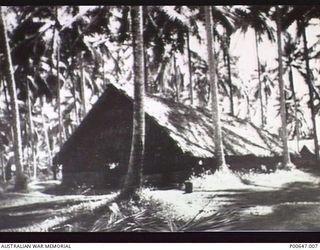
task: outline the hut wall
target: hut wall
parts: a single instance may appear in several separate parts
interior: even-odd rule
[[[281,163],[281,158],[280,156],[268,157],[259,157],[252,155],[247,155],[245,156],[226,156],[226,163],[231,166],[229,167],[233,170],[237,171],[242,170],[240,171],[253,170],[259,171],[261,170],[261,166],[264,165],[267,169],[271,170],[276,168],[276,166],[280,161]]]
[[[70,183],[74,182],[79,183],[85,182],[92,183],[96,177],[96,183],[106,182],[110,173],[117,174],[127,163],[130,150],[132,129],[132,106],[129,100],[120,96],[110,89],[99,101],[88,114],[79,127],[64,146],[58,156],[58,161],[63,167],[63,182]],[[84,177],[88,175],[88,181]]]

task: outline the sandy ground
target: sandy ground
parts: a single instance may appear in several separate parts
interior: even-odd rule
[[[67,222],[77,216],[81,217],[86,214],[90,214],[96,209],[103,206],[112,201],[116,194],[84,196],[86,195],[53,195],[42,193],[43,189],[60,183],[52,181],[48,182],[36,183],[30,183],[28,193],[24,193],[12,192],[6,193],[4,198],[0,200],[0,231],[11,232],[28,232],[53,231],[61,225],[68,225]]]
[[[175,189],[167,190],[158,190],[146,189],[142,192],[143,196],[161,201],[164,206],[168,216],[175,218],[182,218],[187,222],[197,218],[215,215],[223,217],[221,227],[216,230],[247,231],[271,230],[290,231],[320,231],[320,178],[298,170],[285,171],[280,169],[274,173],[266,174],[248,174],[240,176],[228,171],[218,173],[214,175],[191,179],[194,189],[192,193],[186,193],[182,190]],[[72,231],[72,222],[88,217],[94,217],[97,209],[105,207],[112,202],[116,194],[98,195],[56,195],[44,194],[42,191],[49,186],[57,185],[56,181],[55,182],[31,183],[29,193],[7,193],[5,197],[0,200],[0,231],[24,232],[29,231]],[[236,223],[230,224],[234,219]]]
[[[233,210],[238,214],[237,221],[229,230],[241,231],[250,230],[274,230],[289,231],[296,230],[311,231],[320,229],[320,178],[306,173],[299,170],[295,170],[290,172],[282,170],[272,174],[247,175],[244,183],[235,176],[228,173],[221,173],[215,177],[210,177],[206,180],[194,180],[195,188],[193,193],[186,193],[182,190],[161,190],[147,191],[145,195],[161,201],[171,208],[171,213],[175,216],[184,218],[187,220],[197,217],[204,217],[209,215],[218,211]],[[200,182],[202,187],[197,186]]]

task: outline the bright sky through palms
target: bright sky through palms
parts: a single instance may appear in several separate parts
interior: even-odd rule
[[[239,60],[237,64],[237,68],[241,79],[234,79],[251,88],[257,83],[251,80],[257,76],[257,62],[256,55],[254,31],[250,28],[247,33],[244,34],[239,31],[232,35],[230,51],[231,55],[239,57]],[[263,42],[259,43],[259,53],[261,64],[266,64],[268,70],[277,68],[277,50],[276,43],[272,43],[262,35]],[[319,20],[312,20],[311,23],[318,24],[308,26],[307,31],[309,47],[318,41],[319,43],[319,32],[318,28],[320,24]],[[196,52],[206,61],[205,39],[200,43],[195,37],[191,37],[190,42],[191,51],[192,50]],[[300,98],[308,93],[307,86],[301,76],[296,72],[294,72],[294,80],[297,93]],[[280,124],[280,120],[275,111],[270,108],[268,115],[274,120],[272,128],[276,132],[277,128]],[[296,36],[296,29],[295,24],[290,26],[288,30],[295,39]],[[95,6],[80,6],[80,15]],[[205,34],[204,26],[199,23],[199,34]],[[277,105],[277,100],[270,98],[271,102],[269,104],[270,106]],[[284,78],[285,84],[288,85],[288,77],[285,73]],[[275,23],[271,22],[269,25],[275,29]],[[183,69],[186,65],[182,62],[181,66]],[[277,93],[279,88],[275,88],[275,96]],[[306,116],[310,115],[306,107],[306,109]],[[259,121],[258,116],[254,116],[257,118],[257,122]],[[219,47],[217,44],[216,48],[218,51]],[[318,61],[310,63],[319,63],[319,59]],[[219,25],[216,29],[220,29]],[[276,82],[274,86],[278,86]],[[168,8],[169,12],[170,8]],[[275,73],[274,77],[276,77]],[[316,82],[316,84],[320,84]]]

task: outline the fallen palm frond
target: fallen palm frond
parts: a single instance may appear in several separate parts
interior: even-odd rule
[[[114,203],[109,208],[109,212],[99,218],[94,224],[90,231],[97,232],[192,232],[215,231],[220,231],[229,229],[233,224],[239,220],[239,215],[235,209],[222,208],[218,211],[214,212],[207,216],[203,216],[202,214],[211,201],[192,218],[187,220],[181,217],[175,218],[170,216],[165,205],[153,200],[149,200],[135,205],[131,203],[122,203],[118,204]]]

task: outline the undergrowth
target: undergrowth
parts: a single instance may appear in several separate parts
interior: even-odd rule
[[[152,198],[143,196],[143,194],[140,194],[140,201],[120,201],[112,203],[108,208],[107,212],[97,219],[93,226],[88,230],[95,232],[193,232],[216,231],[224,231],[230,229],[234,223],[239,220],[239,215],[235,209],[223,208],[208,215],[203,214],[205,207],[201,210],[192,218],[187,220],[182,217],[176,217],[173,212],[170,206]]]

